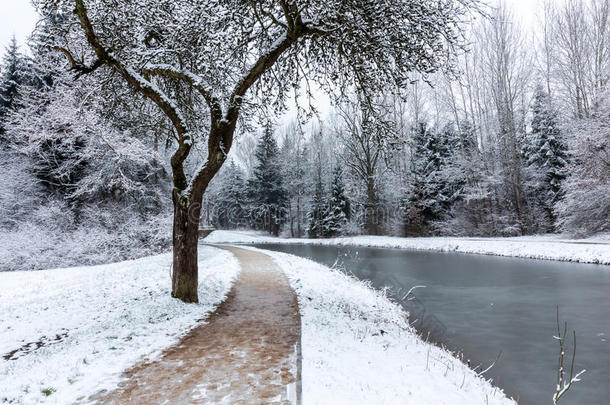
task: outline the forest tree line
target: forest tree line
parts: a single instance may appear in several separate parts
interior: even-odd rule
[[[280,142],[273,158],[278,182],[269,185],[257,180],[256,187],[277,195],[273,207],[257,196],[249,177],[257,178],[262,156],[247,154],[254,147],[249,139],[239,157],[240,165],[228,168],[210,203],[218,214],[206,219],[221,227],[252,227],[272,231],[266,224],[274,222],[292,237],[315,237],[362,233],[416,236],[447,235],[476,236],[509,236],[563,232],[580,237],[610,230],[610,105],[608,84],[610,76],[610,42],[609,1],[544,2],[541,11],[542,28],[534,34],[526,32],[503,6],[493,12],[492,19],[482,21],[469,32],[471,48],[460,57],[457,77],[437,74],[430,85],[417,81],[402,95],[380,96],[373,101],[378,117],[370,117],[370,104],[356,93],[351,102],[335,107],[318,125],[303,126],[297,119],[275,128],[275,140],[263,135],[258,142],[259,149],[269,142]],[[260,208],[273,213],[263,221],[253,213]],[[232,220],[227,220],[227,206],[235,207]],[[337,227],[335,209],[344,212]],[[338,183],[342,197],[335,194]],[[339,207],[332,201],[339,197]]]
[[[468,31],[468,49],[460,55],[453,72],[437,73],[413,82],[401,94],[363,94],[352,88],[350,101],[334,105],[324,114],[279,121],[261,116],[261,126],[241,125],[234,164],[227,163],[211,186],[203,214],[214,226],[254,228],[296,237],[325,237],[352,234],[507,236],[554,232],[583,236],[610,231],[610,105],[608,84],[610,76],[609,0],[566,1],[560,3],[546,1],[541,9],[539,29],[532,33],[520,26],[505,6],[490,11],[492,18],[482,19]],[[46,265],[104,261],[140,255],[167,245],[169,238],[171,177],[167,161],[176,142],[168,122],[157,109],[114,78],[95,72],[84,76],[67,69],[65,55],[49,47],[54,21],[44,20],[30,39],[27,53],[14,42],[5,50],[0,68],[0,223],[8,268],[19,268],[21,258],[65,246]],[[175,96],[186,99],[192,95],[176,87]],[[205,146],[193,145],[201,157],[206,155]]]

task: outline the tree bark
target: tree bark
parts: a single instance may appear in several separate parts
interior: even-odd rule
[[[198,233],[200,216],[201,204],[196,202],[194,203],[174,192],[173,198],[174,202],[173,245],[172,288],[172,297],[178,298],[187,303],[194,303],[198,302],[198,296],[197,292],[198,286]]]
[[[208,157],[205,165],[195,176],[191,182],[191,186],[189,191],[180,188],[175,185],[173,193],[174,214],[173,233],[172,297],[180,299],[185,302],[191,303],[198,302],[198,251],[199,227],[201,215],[203,196],[210,182],[223,165],[232,144],[232,138],[235,128],[235,123],[230,123],[225,126],[212,128],[208,138]],[[182,161],[176,161],[172,168],[175,173],[182,172]]]
[[[300,238],[302,237],[301,220],[301,210],[300,195],[297,195],[297,203],[296,207],[297,211],[297,237]]]
[[[370,235],[378,235],[378,226],[377,222],[378,220],[376,211],[377,207],[374,182],[372,173],[367,178],[367,209],[368,230]]]
[[[292,211],[292,200],[289,200],[289,205],[288,203],[289,210],[290,226],[290,230],[291,238],[293,238],[295,237],[294,228],[294,217]]]

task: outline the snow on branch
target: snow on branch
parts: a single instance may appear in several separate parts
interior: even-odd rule
[[[95,32],[92,24],[90,20],[85,6],[83,0],[75,0],[76,5],[75,12],[78,17],[87,39],[87,41],[96,54],[98,59],[94,64],[100,65],[105,64],[114,68],[127,82],[160,107],[167,115],[176,129],[181,143],[185,140],[188,145],[190,139],[184,136],[188,130],[185,121],[176,104],[156,86],[152,83],[144,78],[133,69],[126,66],[114,57],[113,53],[104,47]],[[69,53],[64,52],[68,57],[69,61],[73,62],[74,58]]]
[[[174,66],[167,64],[151,64],[141,71],[145,75],[158,75],[182,80],[188,83],[196,89],[204,98],[211,109],[220,109],[220,105],[218,99],[213,95],[213,91],[211,87],[207,85],[202,77],[188,70],[175,68]]]

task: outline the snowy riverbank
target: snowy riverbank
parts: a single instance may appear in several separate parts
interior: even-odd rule
[[[607,237],[583,240],[564,239],[558,236],[537,236],[502,238],[467,238],[447,237],[409,238],[382,236],[364,236],[344,237],[325,239],[311,239],[277,238],[251,231],[215,231],[204,240],[209,243],[275,243],[375,247],[412,249],[445,252],[457,252],[539,259],[543,259],[602,264],[610,265],[610,241]]]
[[[302,372],[304,404],[327,404],[332,397],[332,404],[378,404],[459,405],[486,404],[506,405],[515,403],[448,352],[421,340],[407,322],[406,313],[382,294],[356,279],[309,260],[286,254],[266,251],[285,272],[297,294],[302,318]]]
[[[228,252],[203,246],[200,250],[200,304],[184,304],[168,296],[170,255],[161,255],[108,265],[27,272],[0,273],[0,382],[0,403],[21,404],[64,404],[114,386],[120,381],[122,372],[141,359],[154,359],[222,301],[239,270],[237,260]],[[266,252],[274,258],[287,275],[298,296],[302,317],[303,381],[304,404],[326,404],[331,397],[334,404],[450,404],[455,405],[488,404],[506,405],[515,403],[447,352],[419,339],[408,324],[404,311],[364,283],[311,261],[282,253]]]
[[[239,270],[238,262],[231,253],[208,247],[200,247],[199,272],[200,304],[185,304],[170,297],[170,275],[171,253],[106,265],[47,270],[32,272],[0,272],[0,404],[61,404],[74,403],[76,399],[116,385],[123,371],[143,358],[154,359],[164,349],[172,345],[200,319],[205,317],[223,300]]]

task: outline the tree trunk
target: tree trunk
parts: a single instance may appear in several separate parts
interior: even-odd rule
[[[177,298],[188,303],[194,303],[198,302],[198,265],[197,261],[198,257],[198,232],[201,208],[201,204],[197,202],[193,202],[181,196],[175,190],[174,199],[173,248],[172,287],[172,297]]]
[[[301,209],[300,204],[301,206],[300,199],[300,195],[297,195],[297,207],[296,205],[297,213],[297,237],[300,238],[302,237],[301,222]]]
[[[367,209],[368,230],[370,235],[378,235],[378,226],[377,221],[378,221],[376,209],[377,208],[374,182],[373,175],[369,175],[367,181]]]
[[[289,199],[288,208],[289,206],[290,229],[291,238],[293,238],[295,237],[294,226],[294,217],[292,211],[292,201],[293,200]]]

